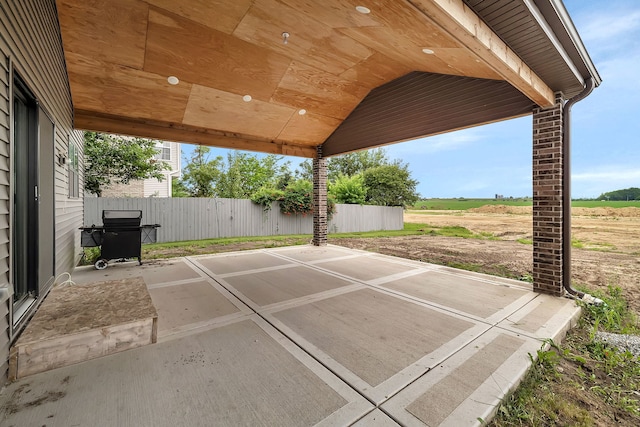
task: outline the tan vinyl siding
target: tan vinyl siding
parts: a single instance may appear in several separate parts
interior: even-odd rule
[[[10,286],[9,279],[9,236],[10,232],[9,223],[9,197],[10,191],[9,161],[10,133],[9,129],[10,119],[9,61],[8,56],[3,52],[7,50],[0,39],[0,288]],[[9,292],[0,290],[0,383],[5,376],[8,368],[9,349],[11,332],[9,308],[11,303]]]
[[[154,178],[144,180],[144,197],[171,197],[170,185],[171,177],[168,172],[163,174],[165,178],[161,181]]]
[[[60,34],[55,1],[51,0],[0,1],[0,285],[9,284],[10,214],[11,175],[10,170],[10,154],[11,120],[10,116],[12,73],[17,73],[33,93],[41,106],[53,120],[55,128],[55,155],[66,155],[68,151],[68,140],[75,140],[81,151],[83,146],[82,132],[73,131],[73,111]],[[81,252],[78,227],[83,224],[83,198],[70,199],[68,195],[67,168],[56,163],[54,170],[55,214],[55,275],[65,271],[71,271],[79,259]],[[4,375],[6,358],[4,351],[10,340],[5,330],[13,319],[6,318],[6,324],[0,320],[0,379]],[[7,317],[8,300],[0,309],[0,315]],[[80,174],[80,186],[82,186],[82,174]]]
[[[73,113],[55,5],[54,0],[24,0],[19,2],[4,3],[0,8],[0,28],[7,44],[15,69],[34,93],[39,102],[54,119],[56,136],[56,154],[67,155],[69,138],[76,140],[81,152],[83,145],[82,133],[72,130]],[[71,271],[78,260],[81,253],[78,227],[82,226],[82,198],[68,199],[68,174],[66,166],[55,165],[56,265],[56,273]],[[82,175],[79,182],[82,189]]]
[[[0,286],[9,285],[9,256],[10,220],[9,216],[10,196],[10,161],[9,157],[10,143],[10,92],[9,81],[10,77],[9,68],[9,59],[3,51],[1,43],[0,45]]]

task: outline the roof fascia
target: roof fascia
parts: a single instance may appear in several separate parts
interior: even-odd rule
[[[542,14],[553,31],[554,34],[559,35],[560,31],[564,32],[564,38],[570,40],[571,44],[570,48],[574,51],[574,55],[568,52],[569,55],[575,57],[576,54],[589,75],[587,76],[583,75],[583,80],[587,80],[591,76],[593,79],[596,87],[599,86],[602,80],[576,28],[566,8],[561,0],[524,0],[527,4],[533,2]],[[563,43],[566,52],[569,47],[566,43]]]

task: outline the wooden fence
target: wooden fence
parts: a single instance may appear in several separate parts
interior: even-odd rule
[[[280,212],[278,204],[274,202],[270,211],[264,212],[261,206],[244,199],[182,198],[104,198],[86,197],[84,201],[84,226],[102,225],[102,210],[142,210],[142,224],[161,224],[157,232],[157,242],[166,242],[226,237],[263,236],[297,234],[312,234],[312,215],[285,215]],[[392,207],[338,204],[334,215],[329,224],[329,233],[387,230],[398,230],[403,228],[403,209],[399,207]]]

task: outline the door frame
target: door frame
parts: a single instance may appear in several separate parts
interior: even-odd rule
[[[11,286],[14,294],[10,309],[14,334],[20,330],[40,303],[42,298],[54,283],[55,269],[55,155],[56,125],[50,113],[42,106],[24,78],[11,66],[11,115],[10,122],[12,126],[10,151],[11,155],[10,216],[11,233],[9,262]],[[20,254],[16,254],[16,221],[20,220],[15,208],[16,186],[17,172],[27,178],[27,187],[22,196],[26,197],[26,234],[20,238],[25,238],[25,248],[23,253],[27,256],[27,267],[24,279],[16,276],[15,260]],[[14,103],[17,95],[28,107],[28,154],[21,161],[26,162],[26,171],[20,172],[16,163],[15,118]],[[15,300],[16,280],[27,280],[26,293],[19,301]],[[42,226],[51,228],[51,234],[42,242],[43,236],[41,232]],[[41,204],[43,190],[46,198],[47,214],[42,211]],[[53,144],[44,151],[52,158],[42,159],[43,144]],[[43,117],[50,121],[50,129],[43,133]],[[50,256],[43,260],[42,255],[47,253],[47,248],[42,248],[42,243],[46,243]],[[44,162],[50,162],[43,171]],[[43,172],[52,176],[42,176]],[[42,264],[47,261],[46,269]],[[50,139],[43,141],[45,137]]]

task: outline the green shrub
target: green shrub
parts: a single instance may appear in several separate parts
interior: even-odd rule
[[[340,175],[333,183],[329,183],[329,194],[333,195],[337,203],[350,204],[364,204],[365,202],[367,190],[364,184],[364,177],[360,174],[352,176]]]
[[[297,214],[305,215],[312,212],[313,208],[313,197],[312,199],[313,190],[312,183],[306,180],[298,180],[288,185],[284,192],[282,197],[280,200],[280,209],[282,213],[286,215]]]
[[[262,205],[265,212],[269,211],[273,201],[278,201],[280,206],[280,210],[283,214],[288,215],[297,214],[306,215],[313,212],[313,187],[311,182],[307,180],[298,180],[289,184],[284,191],[271,188],[262,188],[255,193],[251,198],[252,202]],[[329,220],[335,212],[335,200],[332,196],[328,195],[327,200],[327,212]]]
[[[252,195],[251,200],[255,203],[263,206],[263,210],[265,213],[270,210],[273,202],[276,201],[281,200],[284,195],[284,191],[272,188],[262,187],[257,192]]]

